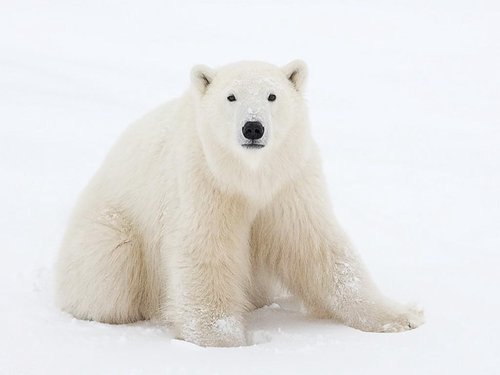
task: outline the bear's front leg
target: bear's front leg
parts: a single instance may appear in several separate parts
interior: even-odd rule
[[[303,174],[277,195],[275,200],[259,215],[252,229],[252,246],[253,258],[263,266],[270,268],[289,290],[300,297],[309,310],[317,316],[333,318],[360,330],[376,332],[394,332],[412,329],[423,323],[423,314],[418,309],[391,301],[380,293],[349,241],[336,221],[331,210],[319,163],[313,163],[305,168]]]
[[[192,202],[183,202],[181,218],[177,223],[176,242],[165,256],[168,268],[167,279],[166,316],[174,325],[177,337],[202,346],[239,346],[247,344],[242,316],[247,303],[245,292],[250,268],[248,240],[250,228],[245,201],[232,197],[213,196],[214,192],[204,192],[203,201],[197,199]]]

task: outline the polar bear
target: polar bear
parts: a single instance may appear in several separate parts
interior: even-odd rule
[[[241,62],[214,69],[202,65],[192,68],[190,89],[181,97],[167,103],[134,124],[123,134],[80,197],[65,234],[56,267],[56,300],[61,308],[78,318],[110,323],[127,323],[145,319],[157,319],[172,326],[177,337],[204,346],[239,346],[247,343],[244,325],[245,311],[271,303],[271,291],[275,280],[300,299],[311,313],[322,318],[330,318],[364,331],[395,332],[415,328],[423,322],[422,311],[391,301],[380,293],[334,216],[325,184],[318,149],[311,136],[307,109],[303,94],[307,73],[307,66],[298,59],[281,68],[263,62]]]

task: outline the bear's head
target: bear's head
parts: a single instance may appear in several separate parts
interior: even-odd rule
[[[280,181],[280,176],[292,175],[306,157],[310,142],[308,118],[303,93],[308,70],[304,62],[296,60],[281,68],[273,65],[261,62],[239,62],[215,69],[202,65],[195,66],[192,70],[192,91],[196,100],[196,125],[201,144],[210,168],[223,184],[233,186],[246,184],[243,190],[256,188],[255,184],[264,185],[269,188],[270,180]]]

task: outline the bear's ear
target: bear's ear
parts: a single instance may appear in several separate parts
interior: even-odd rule
[[[300,60],[294,60],[288,64],[283,67],[282,70],[286,76],[291,82],[299,92],[302,92],[305,87],[307,76],[307,66],[304,61]]]
[[[193,85],[198,89],[201,94],[204,94],[208,88],[208,87],[212,82],[215,76],[215,70],[205,65],[197,65],[192,68],[191,73],[191,80]]]

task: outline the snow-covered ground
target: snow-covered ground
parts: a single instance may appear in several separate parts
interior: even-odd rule
[[[291,1],[245,0],[187,1],[3,0],[0,5],[0,374],[138,374],[143,373],[184,374],[302,374],[419,374],[500,374],[500,298],[500,3],[493,1]],[[400,334],[369,334],[306,316],[296,301],[285,299],[248,315],[248,329],[255,345],[233,349],[201,348],[172,338],[172,333],[151,323],[116,326],[76,320],[54,308],[51,286],[52,267],[69,212],[77,196],[121,131],[133,120],[187,88],[191,66],[197,63],[219,65],[241,59],[259,59],[282,65],[297,57],[304,59],[310,67],[308,98],[315,135],[323,152],[324,166],[337,212],[383,291],[398,300],[419,302],[425,309],[427,324],[416,330]]]

